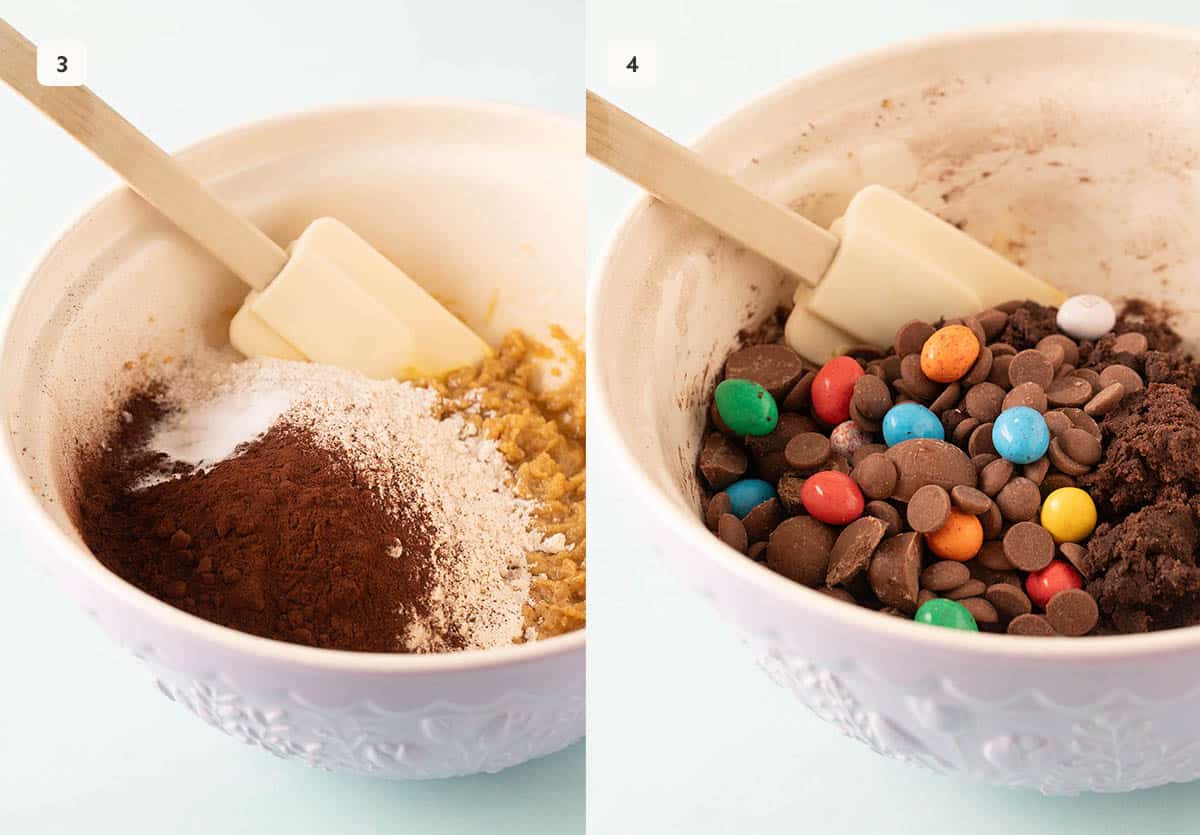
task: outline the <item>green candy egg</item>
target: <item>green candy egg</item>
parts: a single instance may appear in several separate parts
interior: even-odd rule
[[[773,397],[763,386],[750,380],[733,378],[724,380],[715,389],[715,404],[720,417],[731,430],[739,435],[761,436],[772,432],[778,424],[778,407]]]
[[[916,622],[942,627],[967,631],[979,631],[977,623],[969,610],[957,601],[941,598],[929,600],[918,609],[914,618]]]

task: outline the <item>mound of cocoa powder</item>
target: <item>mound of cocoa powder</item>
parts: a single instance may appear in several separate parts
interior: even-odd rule
[[[203,471],[182,472],[174,478],[134,489],[134,483],[154,462],[139,450],[163,410],[150,395],[138,395],[124,406],[129,417],[107,445],[118,453],[98,455],[82,471],[81,531],[88,546],[110,570],[152,595],[204,619],[259,636],[325,648],[378,652],[398,652],[405,616],[425,615],[431,579],[428,561],[420,557],[430,552],[428,516],[419,504],[409,501],[391,515],[346,462],[307,438],[301,429],[279,425],[240,449],[240,453]],[[452,630],[445,638],[450,648],[462,647]]]

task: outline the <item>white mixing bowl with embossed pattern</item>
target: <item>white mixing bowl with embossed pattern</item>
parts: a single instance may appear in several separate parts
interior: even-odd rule
[[[162,358],[199,333],[221,342],[245,289],[128,190],[118,190],[87,212],[51,247],[11,305],[0,340],[0,472],[11,497],[21,505],[37,557],[109,634],[147,663],[162,692],[221,730],[268,751],[324,768],[401,779],[439,777],[497,770],[559,750],[584,734],[584,633],[580,632],[520,646],[433,656],[388,655],[319,650],[250,636],[193,617],[152,598],[108,572],[84,547],[71,520],[74,445],[96,442],[95,414],[108,402],[125,363],[145,351]],[[564,119],[503,106],[434,101],[336,110],[274,119],[226,133],[181,154],[192,171],[284,244],[320,215],[338,216],[421,281],[492,341],[514,326],[542,333],[550,322],[582,336],[584,274],[582,129]]]
[[[642,200],[616,233],[589,303],[596,439],[622,458],[658,551],[741,632],[770,675],[819,715],[880,753],[937,770],[1052,793],[1126,790],[1200,778],[1200,627],[1144,635],[1055,640],[957,632],[921,626],[841,603],[776,575],[720,544],[701,523],[694,462],[703,427],[703,405],[738,331],[789,297],[793,284],[777,270],[658,202]],[[1169,301],[1193,349],[1200,334],[1200,153],[1200,32],[1131,25],[1045,25],[955,34],[887,49],[796,79],[717,124],[696,146],[713,163],[820,222],[830,223],[857,189],[871,182],[886,183],[1068,290]]]

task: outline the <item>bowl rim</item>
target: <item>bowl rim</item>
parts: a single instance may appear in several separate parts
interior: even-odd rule
[[[927,628],[908,619],[881,616],[875,611],[847,604],[785,578],[748,559],[735,555],[647,477],[624,436],[620,434],[605,383],[607,358],[601,344],[607,320],[604,301],[612,284],[613,263],[636,219],[657,200],[641,192],[625,210],[606,242],[587,288],[588,351],[595,373],[588,396],[596,437],[607,436],[615,442],[607,445],[629,478],[636,500],[680,540],[678,547],[726,572],[758,593],[783,600],[787,605],[800,607],[858,635],[881,641],[905,641],[922,651],[942,651],[1052,663],[1118,658],[1139,658],[1184,649],[1200,649],[1200,625],[1151,632],[1048,641],[1038,637]],[[776,105],[801,88],[811,88],[877,63],[942,49],[960,49],[985,41],[1016,40],[1029,35],[1111,36],[1118,35],[1200,44],[1200,29],[1172,25],[1095,21],[1050,21],[973,27],[904,40],[856,54],[792,78],[750,98],[747,103],[710,124],[691,145],[702,153],[741,121]]]
[[[27,528],[37,528],[65,565],[130,609],[192,639],[213,644],[248,657],[334,672],[366,672],[376,674],[401,674],[462,673],[548,660],[583,652],[586,628],[524,644],[446,653],[413,654],[359,652],[318,648],[257,636],[217,624],[171,606],[141,590],[105,567],[88,549],[72,541],[46,511],[21,473],[13,443],[7,414],[0,414],[0,478],[17,500]],[[384,110],[409,114],[436,113],[528,121],[540,125],[543,132],[578,133],[582,153],[582,129],[577,119],[561,114],[508,103],[448,97],[417,97],[331,105],[284,112],[236,124],[183,147],[172,154],[184,162],[251,133],[280,131],[302,122],[320,122],[375,115]],[[54,232],[9,297],[0,316],[0,350],[6,347],[14,319],[32,284],[60,241],[87,217],[129,190],[123,183],[101,195]]]

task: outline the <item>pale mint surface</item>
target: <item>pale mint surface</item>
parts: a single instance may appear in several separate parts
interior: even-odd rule
[[[15,835],[50,833],[242,833],[290,835],[313,833],[453,833],[583,832],[585,745],[499,774],[428,783],[397,784],[321,773],[249,748],[209,728],[163,697],[134,659],[114,646],[24,551],[9,499],[0,491],[0,648],[5,656],[0,699],[0,834]],[[0,14],[33,39],[76,38],[88,45],[89,83],[167,148],[176,148],[240,123],[291,110],[388,98],[450,96],[508,102],[581,116],[583,0],[475,5],[474,10],[420,0],[340,0],[330,3],[272,0],[158,0],[5,0]],[[0,296],[6,301],[44,248],[78,212],[117,183],[110,173],[27,104],[0,84]]]
[[[592,455],[589,494],[591,533],[589,683],[589,815],[592,833],[758,833],[980,835],[1151,833],[1196,832],[1200,813],[1200,783],[1126,795],[1055,798],[991,788],[962,779],[937,778],[879,756],[841,736],[768,680],[718,616],[659,563],[632,522],[638,518],[620,472],[603,455]],[[688,141],[717,119],[791,77],[861,51],[934,32],[995,23],[1067,18],[1130,19],[1200,25],[1200,7],[1182,2],[925,2],[734,2],[603,0],[588,5],[590,86],[681,140]],[[593,273],[611,233],[636,192],[593,163],[589,172],[589,259]],[[623,90],[608,83],[608,41],[657,41],[656,85],[651,89]]]

